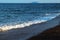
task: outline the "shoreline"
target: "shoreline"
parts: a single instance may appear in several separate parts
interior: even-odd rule
[[[60,40],[60,25],[59,25],[57,26],[56,26],[53,28],[46,30],[41,33],[37,34],[39,35],[33,36],[30,38],[26,40]]]
[[[57,25],[59,25],[60,19],[59,20],[60,16],[59,16],[55,18],[46,22],[36,24],[22,28],[12,29],[8,31],[4,32],[0,32],[0,40],[25,40],[31,37],[43,32],[44,31],[48,29],[53,28]]]

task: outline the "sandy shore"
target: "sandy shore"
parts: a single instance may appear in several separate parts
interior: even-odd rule
[[[55,27],[44,31],[44,32],[41,33],[28,39],[29,40],[60,40],[60,25],[59,25]]]
[[[12,30],[4,31],[4,32],[0,32],[0,40],[27,40],[29,38],[38,34],[41,33],[41,35],[42,35],[42,32],[51,28],[53,28],[57,25],[59,25],[59,22],[60,22],[60,16],[57,17],[55,19],[52,19],[53,20],[47,21],[48,22],[38,23],[38,24],[34,24],[35,25],[28,26],[23,28],[11,29]],[[46,34],[48,34],[46,33]],[[43,33],[44,34],[44,33]],[[43,35],[44,36],[44,35]],[[42,37],[42,36],[41,36]],[[33,37],[34,38],[34,37]],[[43,38],[44,39],[44,38]]]
[[[28,40],[52,40],[59,39],[60,40],[60,25],[56,26],[53,28],[46,30],[41,33],[37,34],[39,35],[33,36],[32,37],[27,39]],[[26,31],[22,31],[22,33],[19,31],[23,29],[13,29],[8,31],[2,32],[0,32],[0,40],[20,40],[18,39],[22,40],[19,38],[23,38],[25,34],[27,37],[27,35]]]

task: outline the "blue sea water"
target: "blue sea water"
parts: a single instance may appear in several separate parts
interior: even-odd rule
[[[21,4],[17,3],[13,4],[14,3],[1,3],[0,6],[0,27],[3,27],[1,26],[6,27],[5,25],[9,26],[10,28],[11,26],[8,25],[18,25],[21,27],[20,23],[21,24],[22,24],[26,26],[27,24],[31,24],[31,25],[36,23],[40,23],[50,20],[54,18],[60,14],[60,5],[58,4],[43,4],[35,3],[37,4],[29,3],[30,4],[20,3]],[[16,26],[12,26],[14,27]]]

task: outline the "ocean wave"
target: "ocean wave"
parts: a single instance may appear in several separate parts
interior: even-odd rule
[[[40,23],[47,21],[48,20],[43,20],[39,21],[35,20],[36,21],[32,21],[26,22],[22,24],[10,25],[5,25],[0,27],[1,32],[2,31],[5,31],[10,30],[16,28],[22,28],[28,26],[35,24]]]
[[[0,26],[0,31],[7,31],[7,30],[16,29],[16,28],[23,28],[27,26],[30,26],[30,25],[37,24],[37,23],[42,23],[42,22],[45,22],[49,20],[45,20],[45,19],[49,19],[50,18],[50,20],[56,17],[56,16],[53,17],[45,17],[43,18],[44,20],[40,20],[38,19],[38,20],[28,21],[28,22],[25,22],[21,24],[16,24],[14,25],[12,24],[12,25],[8,25],[6,24],[6,25]],[[46,18],[44,19],[44,18]]]

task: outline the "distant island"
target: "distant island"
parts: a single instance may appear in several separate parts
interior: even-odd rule
[[[35,1],[36,2],[31,2],[34,3],[39,3]]]

